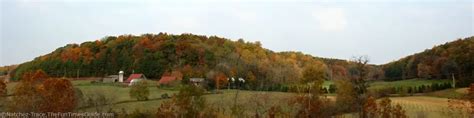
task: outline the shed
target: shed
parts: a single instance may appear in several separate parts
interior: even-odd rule
[[[109,83],[118,82],[119,76],[120,75],[110,75],[108,76],[103,78],[103,82],[105,83]]]

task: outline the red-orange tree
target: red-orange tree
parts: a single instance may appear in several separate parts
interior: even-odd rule
[[[74,89],[71,82],[69,80],[65,79],[55,79],[52,78],[45,80],[42,85],[38,88],[41,95],[42,101],[40,107],[40,111],[43,112],[64,112],[73,111],[76,104],[74,94]]]
[[[30,112],[39,111],[39,107],[41,103],[41,96],[37,90],[38,86],[49,76],[43,71],[41,70],[37,70],[33,72],[28,72],[24,74],[23,75],[21,81],[16,85],[13,98],[12,100],[12,104],[10,108],[11,111],[22,112]]]
[[[53,79],[49,78],[45,72],[41,70],[38,70],[34,72],[28,72],[24,74],[20,82],[17,84],[12,101],[12,104],[9,111],[22,112],[65,112],[72,111],[75,106],[74,90],[72,84],[69,80],[63,79]]]
[[[215,76],[215,86],[217,90],[218,90],[226,85],[228,81],[226,75],[224,73],[220,72]]]

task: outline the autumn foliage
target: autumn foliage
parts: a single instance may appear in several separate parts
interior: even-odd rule
[[[10,110],[20,112],[65,112],[72,111],[75,107],[76,101],[75,103],[73,87],[70,81],[65,79],[57,79],[49,78],[45,72],[41,70],[37,70],[37,71],[25,73],[20,81],[17,85],[15,89]]]
[[[38,87],[38,91],[41,95],[42,100],[41,101],[40,111],[43,112],[64,112],[73,111],[76,105],[74,94],[74,89],[72,84],[69,80],[63,79],[56,79],[50,78],[46,80],[45,80],[42,85]]]
[[[41,70],[36,70],[38,71],[29,72],[25,73],[22,77],[21,81],[16,85],[15,89],[12,103],[16,105],[11,106],[11,111],[28,112],[40,111],[40,107],[42,100],[40,92],[38,90],[44,80],[49,77],[45,74],[45,72]]]
[[[376,99],[373,97],[369,97],[365,103],[364,106],[363,110],[362,117],[373,118],[407,118],[407,116],[404,109],[398,104],[394,105],[392,105],[392,101],[388,98],[385,98],[381,99],[379,103],[377,105]]]
[[[215,77],[215,85],[216,89],[219,89],[226,86],[228,82],[226,75],[223,73],[218,73]]]
[[[468,93],[465,95],[459,98],[450,98],[448,101],[449,110],[447,110],[447,113],[450,115],[454,115],[451,117],[473,117],[474,115],[474,85],[472,82],[470,86],[467,90]]]
[[[460,86],[468,87],[470,83],[474,82],[474,71],[472,71],[474,68],[474,37],[468,37],[466,38],[460,39],[440,45],[434,47],[426,50],[422,52],[411,55],[389,63],[383,65],[384,74],[387,78],[392,80],[407,79],[415,78],[434,79],[450,79],[454,77],[459,80],[458,82]]]
[[[183,80],[188,78],[197,77],[206,77],[207,72],[221,72],[228,78],[242,78],[246,79],[245,88],[256,90],[278,90],[285,91],[284,84],[300,82],[302,80],[309,82],[315,77],[303,78],[305,68],[309,66],[314,66],[317,73],[324,73],[324,78],[329,79],[333,77],[331,72],[321,70],[333,70],[330,68],[335,67],[338,72],[334,74],[346,74],[351,63],[344,60],[330,59],[317,57],[299,52],[276,52],[263,48],[261,42],[249,42],[242,39],[235,41],[228,39],[215,36],[206,36],[190,34],[184,34],[176,35],[164,33],[157,34],[127,35],[105,37],[99,40],[86,42],[79,44],[71,44],[58,48],[54,51],[28,62],[19,65],[12,74],[14,80],[20,80],[22,75],[25,73],[39,69],[43,70],[52,77],[68,77],[72,78],[81,77],[101,77],[119,72],[124,71],[126,75],[132,73],[142,73],[151,79],[158,79],[166,73],[178,71],[182,72]],[[220,81],[213,81],[215,76],[208,78],[213,82],[218,82],[219,86],[215,86],[215,83],[209,83],[211,87],[217,87],[222,88],[226,83],[222,76],[218,76]],[[310,71],[307,75],[311,75]]]

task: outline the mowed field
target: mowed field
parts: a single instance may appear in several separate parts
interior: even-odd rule
[[[129,88],[125,86],[120,86],[112,84],[91,84],[90,80],[75,80],[77,81],[72,81],[74,86],[82,91],[84,95],[95,94],[97,93],[104,94],[112,105],[106,106],[101,110],[105,112],[112,110],[116,112],[120,112],[124,110],[128,112],[131,112],[136,109],[142,111],[155,112],[162,102],[171,99],[161,99],[161,95],[166,94],[170,95],[177,94],[178,90],[169,90],[161,89],[155,86],[150,86],[150,96],[148,101],[140,101],[130,98],[129,93]],[[290,111],[293,109],[287,105],[290,102],[296,93],[280,92],[245,91],[243,90],[231,90],[223,89],[221,94],[207,94],[203,96],[207,99],[207,103],[218,109],[226,114],[230,114],[230,107],[237,103],[237,105],[242,105],[247,110],[246,114],[249,115],[259,112],[264,113],[266,109],[268,109],[273,106],[281,106],[282,111]],[[399,104],[406,110],[409,117],[445,118],[456,117],[463,117],[464,113],[456,111],[452,112],[448,106],[448,98],[442,98],[447,94],[453,94],[451,93],[461,94],[465,93],[465,88],[459,89],[450,89],[428,93],[427,95],[402,97],[392,97],[390,98],[394,103]],[[76,112],[92,112],[98,110],[94,108],[81,108]],[[395,85],[404,82],[394,82],[395,84],[389,84],[392,82],[379,82],[383,85],[371,84],[372,86]],[[14,90],[15,82],[7,84],[9,95]],[[438,94],[438,96],[428,96],[432,94]],[[334,95],[329,97],[334,101]],[[457,116],[453,116],[453,113],[457,114]]]

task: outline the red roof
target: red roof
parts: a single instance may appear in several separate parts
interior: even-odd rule
[[[129,76],[129,78],[124,82],[130,83],[131,81],[131,80],[140,78],[144,75],[142,74],[133,74]]]
[[[173,76],[162,76],[162,77],[159,81],[158,83],[161,84],[168,84],[173,81],[176,80],[177,80],[177,78]]]

